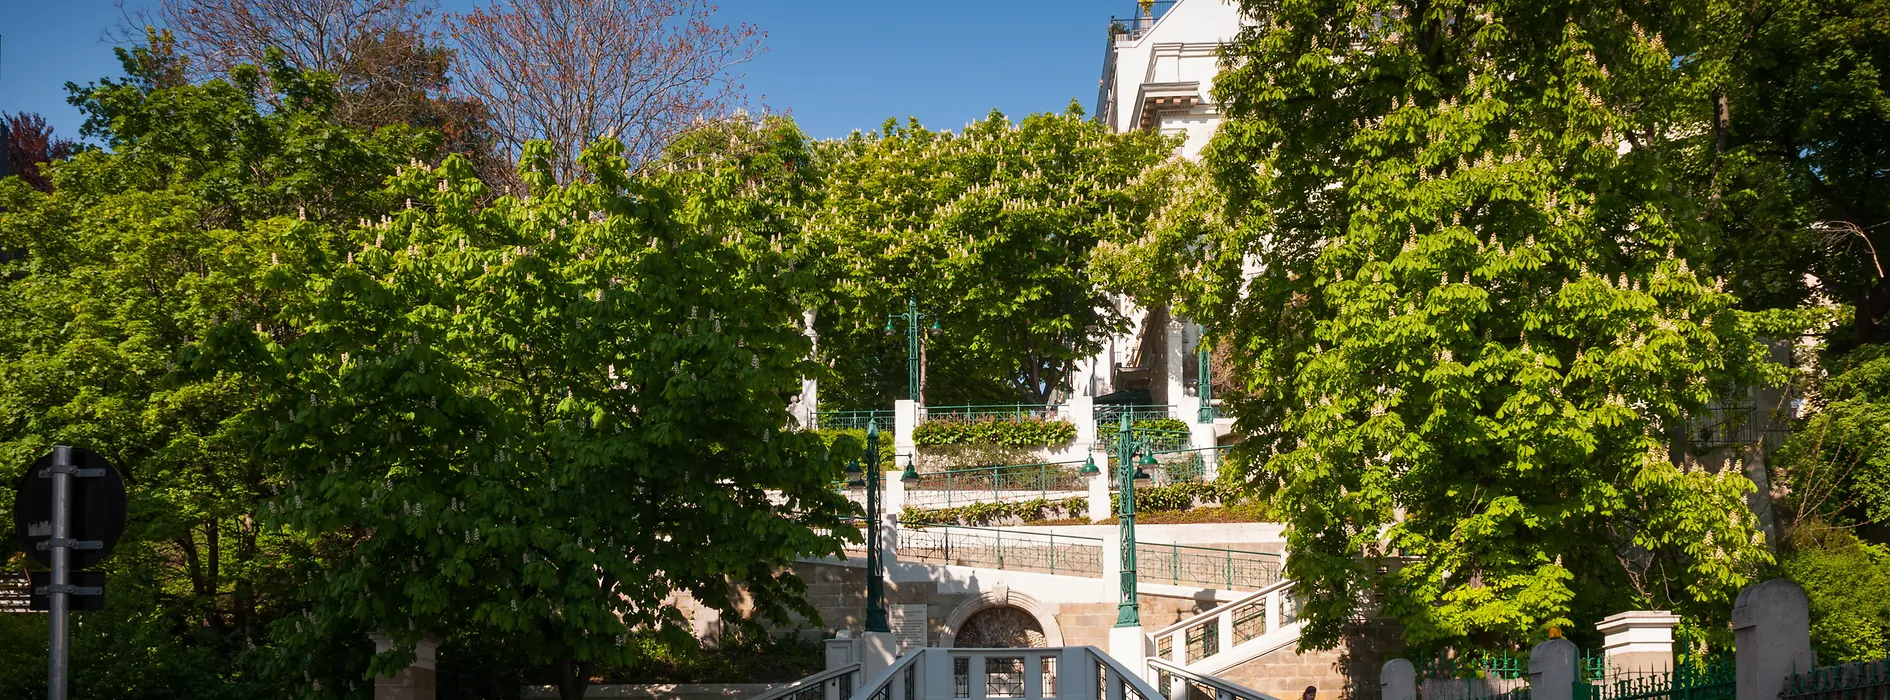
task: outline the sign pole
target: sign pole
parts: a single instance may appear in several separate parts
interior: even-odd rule
[[[50,545],[52,561],[51,584],[49,592],[50,608],[50,643],[48,700],[67,700],[68,616],[69,608],[71,539],[69,530],[72,472],[76,471],[69,446],[54,446],[51,471],[53,503],[52,532]]]

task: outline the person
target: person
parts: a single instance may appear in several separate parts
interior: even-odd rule
[[[1302,695],[1302,700],[1316,700],[1317,694],[1316,686],[1311,685],[1307,686]]]

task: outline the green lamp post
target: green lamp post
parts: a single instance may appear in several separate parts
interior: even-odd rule
[[[1155,462],[1151,448],[1146,440],[1136,440],[1132,434],[1130,417],[1125,413],[1120,416],[1116,447],[1117,475],[1119,482],[1118,514],[1121,549],[1118,618],[1115,627],[1135,627],[1140,626],[1136,576],[1137,563],[1136,558],[1134,487],[1136,479],[1148,479],[1148,475],[1134,459],[1139,450],[1142,455],[1144,464],[1151,464]]]
[[[867,548],[865,632],[891,632],[884,600],[884,583],[880,563],[879,483],[881,478],[879,459],[877,419],[869,420],[866,444],[868,467],[862,475],[857,461],[850,462],[847,471],[854,478],[848,485],[865,488],[867,505],[866,512],[867,526],[865,530]]]
[[[924,403],[920,393],[920,334],[925,320],[932,320],[930,330],[939,331],[940,327],[934,314],[920,312],[917,306],[915,296],[909,294],[907,312],[900,314],[889,314],[884,331],[889,334],[895,331],[895,322],[904,321],[908,332],[908,393],[910,399],[922,405]]]

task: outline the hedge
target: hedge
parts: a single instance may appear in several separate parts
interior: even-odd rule
[[[1020,420],[991,418],[969,422],[945,421],[926,422],[914,427],[913,438],[915,445],[921,447],[951,445],[988,445],[1014,447],[1064,444],[1076,438],[1076,427],[1070,422],[1059,419],[1041,419],[1029,418]]]
[[[973,526],[1001,524],[1014,518],[1021,521],[1029,521],[1076,517],[1087,512],[1088,498],[1079,496],[1056,500],[1040,499],[1005,502],[982,502],[947,508],[927,509],[908,508],[901,513],[901,523],[908,525],[939,524]]]

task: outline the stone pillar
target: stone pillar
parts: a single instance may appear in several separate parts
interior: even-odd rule
[[[437,650],[440,639],[427,633],[416,644],[414,650],[415,659],[412,665],[390,675],[374,677],[373,700],[435,700]],[[374,644],[376,653],[383,653],[392,649],[392,640],[383,634],[374,633],[369,635]]]
[[[1578,677],[1579,649],[1570,641],[1557,637],[1536,645],[1532,650],[1529,662],[1530,692],[1531,700],[1573,700],[1574,684]]]
[[[1096,435],[1093,398],[1088,396],[1074,396],[1063,408],[1064,417],[1076,427],[1076,436],[1072,444],[1071,452],[1079,457],[1092,452],[1096,441]]]
[[[895,633],[887,632],[863,632],[860,641],[860,671],[856,678],[856,683],[863,683],[866,679],[874,677],[893,663],[898,656],[898,641]]]
[[[898,542],[899,512],[888,509],[880,514],[881,522],[876,534],[880,539],[880,558],[883,569],[882,574],[889,575],[893,564],[898,562],[897,550]]]
[[[895,441],[895,454],[900,463],[908,459],[916,459],[916,447],[913,440],[913,432],[918,420],[918,404],[911,400],[900,400],[895,403],[894,419]]]
[[[1122,545],[1119,528],[1109,528],[1101,537],[1101,577],[1107,583],[1108,601],[1117,604],[1119,595],[1118,587],[1122,571],[1121,564]]]
[[[1212,482],[1218,477],[1218,450],[1209,449],[1217,446],[1218,440],[1214,423],[1200,423],[1188,420],[1190,435],[1190,447],[1197,450],[1201,450],[1200,454],[1203,460],[1204,474],[1204,480]]]
[[[1110,492],[1111,474],[1107,452],[1092,451],[1089,458],[1098,468],[1098,473],[1090,476],[1088,482],[1088,518],[1093,523],[1100,522],[1114,515],[1110,502]]]
[[[1803,589],[1796,583],[1780,578],[1744,588],[1739,594],[1732,615],[1732,627],[1735,635],[1737,700],[1776,700],[1785,683],[1794,672],[1805,672],[1816,668],[1816,659],[1810,645],[1808,599]]]
[[[1417,700],[1416,672],[1413,665],[1408,659],[1393,659],[1384,663],[1381,669],[1381,700]]]
[[[1680,622],[1680,617],[1667,611],[1627,611],[1607,617],[1597,625],[1597,631],[1604,636],[1603,649],[1610,668],[1625,671],[1669,672],[1673,670],[1673,629]]]
[[[1109,634],[1109,644],[1108,653],[1138,678],[1147,678],[1149,674],[1147,660],[1154,650],[1151,638],[1139,627],[1111,627]]]
[[[850,630],[838,630],[836,638],[825,640],[826,670],[833,670],[857,662],[859,658],[858,640],[852,638]]]
[[[1157,397],[1157,402],[1174,406],[1176,410],[1186,409],[1184,373],[1184,362],[1188,361],[1185,351],[1184,327],[1182,323],[1166,313],[1161,315],[1168,321],[1159,329],[1151,329],[1164,333],[1163,362],[1162,361],[1164,396]]]

